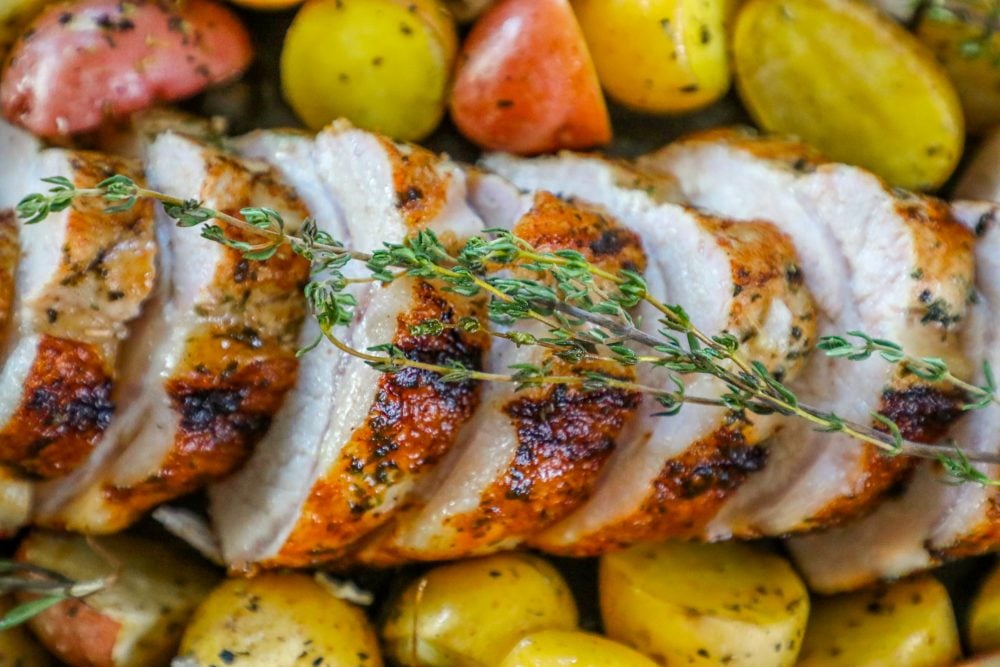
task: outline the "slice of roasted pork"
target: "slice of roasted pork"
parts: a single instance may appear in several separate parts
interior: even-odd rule
[[[723,129],[692,136],[643,159],[643,166],[675,176],[686,198],[696,205],[734,218],[770,220],[793,240],[802,263],[803,276],[819,307],[818,333],[822,336],[861,330],[874,337],[897,341],[912,355],[942,357],[960,374],[972,375],[960,341],[973,288],[973,236],[954,220],[945,203],[892,189],[866,171],[845,165],[825,164],[807,148],[792,142],[757,137],[748,131]],[[768,466],[729,500],[709,529],[714,537],[782,534],[835,524],[866,510],[905,477],[913,463],[904,457],[889,458],[844,436],[818,433],[803,422],[792,422],[773,439]],[[855,421],[869,424],[875,411],[895,421],[908,439],[935,441],[960,412],[958,393],[928,383],[874,356],[865,361],[851,362],[814,354],[793,387],[801,400]]]
[[[589,497],[596,481],[615,448],[621,430],[637,409],[641,397],[634,392],[611,387],[590,390],[560,384],[518,390],[513,384],[496,382],[485,385],[481,407],[459,436],[459,443],[416,491],[413,500],[380,533],[375,535],[355,557],[360,563],[382,565],[408,561],[454,559],[513,547],[571,512]],[[489,227],[508,229],[543,253],[570,248],[608,271],[642,271],[646,262],[638,237],[601,213],[576,207],[547,193],[523,196],[510,184],[488,183],[473,175],[469,199]],[[593,371],[627,381],[635,380],[634,370],[613,362],[586,359],[574,362],[559,359],[552,350],[536,346],[521,346],[504,339],[495,341],[486,369],[497,374],[511,374],[520,363],[550,368],[550,373],[564,377]],[[513,329],[545,339],[549,334],[547,325],[534,321],[515,324]],[[483,202],[485,191],[499,188],[504,201]]]
[[[132,320],[151,291],[154,277],[153,207],[142,201],[127,211],[108,213],[103,200],[82,198],[38,224],[18,224],[19,259],[16,274],[10,327],[3,351],[3,367],[0,373],[0,462],[42,479],[66,475],[85,461],[107,427],[112,413],[111,390],[119,349]],[[41,148],[33,138],[5,124],[0,129],[0,153],[7,172],[2,179],[0,210],[9,210],[26,194],[50,188],[41,178],[63,177],[79,188],[91,188],[115,173],[142,180],[137,164],[94,153]]]
[[[1000,542],[1000,516],[997,509],[998,492],[996,488],[970,483],[954,485],[938,463],[926,462],[920,466],[905,493],[882,503],[872,514],[838,528],[789,540],[789,548],[814,591],[833,592],[861,587],[881,578],[898,578],[953,557],[973,555],[994,549]],[[977,233],[978,241],[976,246],[978,299],[969,312],[969,322],[965,332],[965,344],[970,360],[988,362],[994,368],[1000,367],[1000,213],[996,205],[958,201],[953,207],[956,217]],[[1000,453],[1000,411],[992,406],[965,414],[948,435],[966,451],[979,453]],[[993,479],[1000,475],[1000,466],[976,465],[979,471]],[[986,379],[980,375],[975,382],[982,383]]]
[[[235,569],[320,563],[341,556],[353,542],[387,520],[418,479],[446,453],[480,401],[475,382],[443,382],[438,374],[413,367],[385,375],[326,341],[305,357],[300,380],[247,464],[239,472],[211,489],[211,514],[227,564]],[[465,177],[457,166],[426,151],[337,123],[314,139],[293,133],[256,133],[236,143],[243,152],[274,164],[305,200],[320,228],[356,251],[370,252],[422,230],[431,230],[448,246],[481,232],[482,222],[465,203]],[[411,360],[437,364],[459,363],[479,370],[488,341],[483,333],[468,333],[454,326],[464,316],[482,316],[477,307],[426,280],[400,279],[386,285],[364,282],[349,287],[358,303],[352,325],[335,330],[345,346],[362,351],[379,344],[393,343]],[[414,327],[431,319],[446,324],[442,333],[422,333]],[[312,343],[320,331],[310,325],[302,341]],[[367,276],[365,268],[351,264],[354,277]]]
[[[685,308],[696,325],[710,336],[728,331],[742,341],[742,353],[765,364],[777,377],[794,378],[813,339],[814,307],[803,285],[795,254],[787,238],[767,223],[733,223],[667,201],[676,198],[672,183],[602,158],[565,153],[553,158],[522,159],[504,155],[486,156],[483,165],[529,190],[542,189],[602,206],[642,239],[649,259],[645,276],[652,295]],[[656,416],[663,408],[648,398],[620,448],[614,453],[590,501],[572,515],[534,538],[531,543],[547,550],[577,555],[595,554],[614,546],[640,540],[701,536],[722,503],[765,463],[768,453],[759,443],[771,433],[778,422],[717,407],[687,405],[675,417]],[[726,389],[714,378],[685,377],[688,394],[718,399]],[[661,315],[647,304],[639,311],[643,330],[656,336]],[[640,370],[640,381],[649,386],[671,386],[668,375],[662,369]]]
[[[159,279],[155,296],[132,336],[115,396],[118,409],[104,438],[89,462],[69,477],[39,488],[36,523],[101,534],[122,529],[157,504],[193,490],[232,471],[245,460],[296,379],[298,334],[305,314],[305,301],[301,290],[308,276],[308,263],[285,246],[267,261],[246,261],[238,251],[201,237],[197,231],[181,228],[159,208]],[[282,215],[290,231],[296,230],[307,213],[295,194],[266,167],[249,165],[183,135],[165,132],[146,151],[146,171],[151,187],[175,198],[200,200],[208,207],[236,215],[246,206],[268,206]],[[260,240],[227,226],[228,235],[254,242]]]

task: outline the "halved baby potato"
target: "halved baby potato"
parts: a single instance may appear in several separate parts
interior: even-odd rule
[[[656,663],[639,653],[621,644],[599,636],[579,631],[568,631],[548,630],[531,634],[523,638],[499,664],[499,667],[559,667],[575,665],[584,665],[588,667],[656,667]]]
[[[733,666],[778,667],[795,665],[809,611],[809,598],[804,584],[785,559],[741,543],[700,544],[680,542],[645,544],[604,556],[600,564],[600,598],[602,615],[607,635],[667,664],[725,664]]]
[[[834,160],[860,165],[880,175],[895,185],[912,189],[934,189],[951,175],[961,155],[964,138],[964,123],[958,96],[946,73],[927,48],[895,21],[862,0],[749,0],[737,15],[733,46],[738,91],[750,113],[764,130],[798,136]]]

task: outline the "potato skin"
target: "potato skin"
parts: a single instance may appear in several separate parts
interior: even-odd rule
[[[180,5],[164,0],[75,0],[48,6],[31,24],[14,46],[0,82],[0,100],[5,118],[43,137],[58,137],[95,129],[109,116],[120,116],[153,106],[156,102],[174,100],[193,95],[211,84],[228,80],[243,72],[253,56],[248,35],[232,11],[209,0],[190,0]]]
[[[809,611],[809,599],[804,585],[785,559],[739,543],[702,544],[669,542],[661,544],[645,544],[604,556],[600,564],[599,590],[602,616],[607,636],[632,647],[664,664],[725,664],[735,666],[783,667],[795,664]]]
[[[798,666],[803,667],[943,667],[953,665],[960,655],[958,634],[947,590],[932,577],[921,577],[854,593],[815,598]]]
[[[639,653],[623,645],[599,636],[577,631],[548,630],[531,634],[523,638],[500,663],[498,667],[557,667],[573,665],[585,665],[589,667],[656,667],[656,663]]]
[[[607,143],[611,138],[611,125],[598,80],[583,36],[567,0],[501,0],[484,14],[473,27],[461,51],[450,103],[451,116],[461,133],[481,147],[523,154],[531,154],[557,150],[587,148]]]
[[[767,131],[798,136],[834,160],[854,164],[870,169],[896,186],[917,190],[938,188],[954,170],[963,151],[964,123],[957,93],[944,70],[925,46],[896,22],[862,0],[749,0],[737,14],[733,39],[734,64],[737,86],[745,106],[758,124]]]
[[[602,85],[609,96],[627,106],[651,113],[680,113],[704,107],[721,97],[730,87],[730,72],[725,24],[729,0],[573,0],[573,6],[588,44]]]
[[[54,664],[54,660],[28,631],[26,627],[18,626],[0,633],[0,667],[48,667]],[[0,616],[4,615],[12,609],[16,603],[10,596],[0,597]]]
[[[967,635],[971,648],[976,652],[1000,651],[1000,566],[995,566],[985,580],[973,601],[969,614]]]
[[[32,631],[47,648],[72,667],[154,667],[168,664],[175,651],[184,625],[196,606],[218,579],[218,573],[194,556],[169,546],[160,541],[124,535],[96,539],[96,546],[121,564],[115,581],[107,588],[81,601],[69,600],[56,605],[28,621]],[[17,558],[61,573],[80,582],[105,577],[117,570],[81,536],[35,531],[27,536],[19,547]]]
[[[414,141],[424,138],[437,127],[443,115],[447,87],[457,49],[457,38],[453,19],[444,8],[432,0],[310,0],[298,13],[286,36],[281,57],[281,77],[284,96],[295,111],[310,128],[318,130],[339,117],[345,117],[358,127],[383,133],[398,139]]]
[[[361,609],[336,597],[314,579],[304,574],[290,573],[286,574],[270,573],[251,579],[228,579],[216,588],[197,609],[184,635],[179,654],[182,664],[194,667],[207,667],[231,662],[242,667],[305,667],[321,664],[327,667],[382,667],[375,633]]]
[[[388,655],[401,664],[418,664],[422,667],[491,667],[526,634],[545,629],[572,630],[577,626],[577,608],[567,584],[553,567],[540,558],[526,554],[510,553],[463,561],[435,568],[409,585],[388,607],[381,635]]]

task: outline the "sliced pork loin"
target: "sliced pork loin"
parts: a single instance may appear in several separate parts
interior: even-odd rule
[[[388,519],[416,481],[447,452],[479,403],[479,388],[472,382],[442,382],[438,374],[413,368],[385,375],[325,342],[305,357],[300,380],[252,457],[238,473],[211,489],[211,513],[226,561],[233,569],[251,569],[257,566],[303,566],[340,557],[353,542]],[[356,251],[371,252],[386,242],[399,242],[421,230],[431,230],[450,246],[482,231],[482,222],[466,204],[465,177],[457,166],[417,147],[397,143],[340,123],[312,138],[292,133],[256,133],[237,143],[245,153],[270,161],[301,194],[323,230]],[[358,303],[353,324],[335,332],[351,348],[362,350],[378,344],[394,343],[411,359],[438,364],[456,362],[479,369],[489,341],[483,333],[471,334],[450,326],[437,336],[411,332],[413,326],[434,318],[449,325],[468,315],[483,316],[478,308],[425,280],[401,279],[388,285],[361,283],[350,287]],[[302,340],[310,343],[320,332],[310,325]],[[356,276],[368,275],[363,267],[352,265]]]
[[[934,565],[948,558],[972,555],[995,549],[1000,543],[1000,515],[997,489],[970,483],[954,486],[936,462],[922,463],[904,495],[886,500],[874,513],[843,527],[790,540],[788,546],[812,588],[825,593],[857,588],[881,578],[897,578]],[[975,361],[988,361],[994,369],[1000,367],[1000,210],[996,205],[961,202],[952,206],[957,217],[979,236],[976,248],[978,300],[971,308],[965,339],[967,354]],[[967,413],[950,432],[950,437],[968,452],[1000,454],[1000,412],[993,407]],[[1000,466],[978,465],[980,471],[994,479],[1000,475]],[[975,380],[981,384],[986,378],[980,377]]]
[[[778,377],[794,377],[813,338],[813,304],[802,284],[796,258],[789,241],[769,224],[735,224],[664,200],[675,197],[667,184],[651,188],[659,180],[629,167],[600,158],[565,153],[553,158],[522,159],[504,155],[487,155],[482,164],[528,190],[542,189],[602,206],[641,238],[649,256],[645,277],[653,295],[684,307],[700,329],[712,335],[728,331],[742,340],[744,353],[765,363]],[[768,455],[759,443],[771,433],[777,421],[714,407],[687,405],[673,418],[655,416],[663,408],[646,398],[637,419],[610,460],[592,498],[576,512],[534,538],[531,543],[550,551],[578,555],[596,554],[615,546],[641,540],[701,536],[721,504],[753,473],[763,467]],[[726,391],[720,382],[703,376],[685,378],[689,394],[716,398]],[[671,386],[669,378],[661,369],[642,369],[639,381],[652,386]],[[657,336],[659,314],[646,304],[640,312],[643,329]]]
[[[587,391],[578,387],[548,386],[517,390],[513,384],[491,383],[484,386],[482,405],[459,437],[459,444],[415,492],[413,501],[365,545],[355,559],[364,564],[384,565],[411,560],[438,560],[465,557],[513,547],[569,513],[586,500],[616,444],[620,432],[639,405],[639,395],[613,387]],[[578,208],[547,193],[523,195],[507,183],[487,183],[473,175],[470,199],[489,227],[507,228],[542,252],[571,248],[609,271],[642,270],[646,262],[638,238],[601,213]],[[503,339],[494,342],[487,368],[492,372],[507,375],[515,364],[550,365],[555,376],[597,371],[624,380],[634,380],[634,370],[617,364],[586,359],[577,363],[560,360],[552,351],[535,346],[519,347]],[[513,327],[544,339],[549,329],[540,322],[521,322]],[[489,194],[500,187],[499,198]]]
[[[946,359],[959,374],[972,375],[960,342],[973,289],[973,238],[942,202],[891,189],[864,169],[825,163],[803,146],[791,142],[761,138],[745,130],[725,129],[700,134],[668,146],[641,161],[644,166],[674,176],[688,199],[695,205],[735,218],[771,220],[793,240],[802,263],[804,280],[819,305],[818,334],[831,335],[857,330],[902,344],[910,354]],[[775,535],[835,524],[864,511],[903,478],[913,463],[903,457],[889,458],[846,437],[815,432],[802,422],[789,423],[772,441],[768,466],[730,499],[710,527],[712,537]],[[935,441],[960,412],[958,394],[925,382],[875,357],[854,363],[814,353],[794,387],[801,400],[835,412],[843,418],[868,423],[876,410],[897,422],[906,438]]]
[[[67,474],[85,461],[107,427],[112,413],[111,388],[119,349],[129,321],[136,317],[154,282],[153,206],[141,201],[128,211],[107,214],[104,200],[79,198],[72,206],[35,225],[18,225],[19,260],[16,273],[10,328],[3,350],[3,367],[0,373],[0,461],[26,474],[49,479]],[[0,210],[10,211],[24,195],[51,187],[40,180],[46,177],[62,176],[80,188],[91,188],[113,174],[123,174],[140,181],[140,172],[136,164],[94,153],[41,148],[33,138],[4,124],[0,128],[0,151],[7,169],[0,188]]]
[[[119,408],[99,446],[86,465],[68,477],[40,487],[35,519],[38,523],[98,534],[120,530],[158,503],[184,494],[232,471],[243,462],[296,378],[298,333],[306,311],[302,288],[308,276],[308,263],[285,247],[268,261],[247,261],[239,252],[201,237],[198,231],[180,228],[160,210],[158,232],[160,248],[159,279],[155,296],[132,335],[123,372],[114,394]],[[279,212],[293,231],[307,214],[301,202],[267,167],[248,165],[185,136],[166,132],[148,147],[145,170],[152,188],[178,198],[202,200],[206,206],[236,215],[245,206],[267,206]],[[255,242],[259,240],[229,227],[229,235]]]

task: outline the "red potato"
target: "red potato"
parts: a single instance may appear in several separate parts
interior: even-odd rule
[[[245,70],[253,56],[249,36],[237,17],[224,6],[205,0],[174,3],[167,0],[83,0],[53,4],[37,17],[15,45],[0,82],[0,105],[6,118],[41,136],[56,137],[93,129],[109,116],[119,116],[152,106],[156,102],[174,100],[194,94],[209,86],[236,77]]]
[[[567,0],[502,0],[485,13],[473,27],[460,55],[450,106],[453,119],[462,133],[482,147],[524,154],[540,153],[560,149],[580,149],[606,143],[611,139],[610,120],[593,64],[580,29]]]

